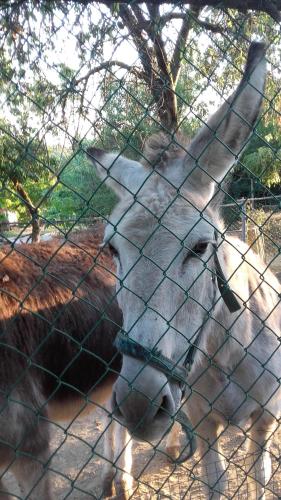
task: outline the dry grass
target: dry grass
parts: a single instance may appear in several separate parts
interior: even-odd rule
[[[254,250],[262,255],[265,260],[273,270],[280,270],[280,261],[281,241],[281,212],[259,210],[255,210],[250,213],[251,221],[248,222],[247,231],[247,240],[248,244],[252,245]]]

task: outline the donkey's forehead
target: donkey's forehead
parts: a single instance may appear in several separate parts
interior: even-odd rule
[[[206,208],[203,201],[199,198],[196,200],[188,193],[175,196],[168,192],[159,194],[151,192],[149,196],[142,196],[133,202],[132,199],[123,199],[115,208],[110,217],[110,224],[106,227],[105,238],[106,240],[110,239],[113,235],[116,232],[137,245],[142,244],[155,232],[157,238],[160,236],[171,239],[175,236],[182,241],[191,237],[192,241],[202,237],[207,239],[212,237],[214,230],[214,216],[210,209]]]

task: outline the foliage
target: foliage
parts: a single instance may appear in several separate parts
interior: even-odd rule
[[[272,186],[276,184],[280,184],[281,182],[280,151],[279,154],[279,159],[275,152],[269,147],[259,147],[257,150],[251,153],[246,156],[244,162],[248,169],[256,175],[260,180],[264,184],[270,188]]]
[[[108,216],[116,201],[114,193],[103,185],[101,185],[100,181],[97,177],[92,166],[87,161],[85,153],[82,151],[73,155],[70,158],[65,156],[60,159],[61,167],[57,182],[49,196],[47,206],[43,212],[43,217],[48,221],[63,219],[72,219],[76,220],[79,217],[85,217]]]
[[[181,130],[190,137],[206,118],[209,108],[228,96],[240,77],[247,47],[253,35],[269,40],[268,58],[272,61],[266,92],[265,114],[235,170],[235,181],[243,180],[250,187],[250,179],[264,183],[268,189],[280,189],[280,172],[279,161],[281,145],[280,118],[280,73],[278,69],[280,57],[280,36],[277,25],[267,14],[261,13],[206,8],[190,10],[183,2],[171,7],[112,4],[109,8],[88,2],[38,1],[30,9],[30,2],[20,2],[16,9],[11,2],[1,4],[0,37],[0,97],[7,109],[7,118],[1,118],[0,161],[0,205],[17,210],[21,218],[26,218],[26,209],[15,192],[14,179],[20,181],[33,203],[40,206],[42,216],[53,219],[84,215],[107,214],[114,203],[114,195],[103,186],[98,187],[98,181],[82,153],[77,151],[78,144],[83,144],[83,136],[90,130],[96,145],[106,149],[116,149],[133,158],[139,157],[146,136],[159,129],[159,102],[168,97],[163,90],[170,83],[177,96],[177,119]],[[132,63],[120,55],[134,50],[136,62]],[[175,62],[174,77],[169,83],[168,74]],[[64,57],[66,45],[73,57]],[[161,67],[161,53],[159,45],[166,58]],[[111,63],[119,60],[119,66]],[[59,145],[55,152],[54,143]]]
[[[38,206],[44,202],[43,194],[49,189],[57,167],[57,163],[55,158],[48,149],[44,141],[40,140],[34,130],[23,124],[18,128],[7,121],[0,120],[0,128],[2,132],[0,136],[0,186],[1,184],[0,204],[5,207],[15,211],[19,214],[20,218],[26,218],[26,204],[24,199],[20,195],[16,187],[18,183],[23,186],[33,204]]]

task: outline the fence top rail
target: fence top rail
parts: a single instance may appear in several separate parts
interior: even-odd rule
[[[261,201],[273,199],[277,199],[281,198],[281,195],[273,195],[275,196],[259,197],[250,197],[237,199],[235,202],[231,203],[222,204],[221,206],[224,207],[230,207],[234,206],[237,207],[238,205],[242,205],[242,206],[247,202],[257,201]]]
[[[72,223],[77,222],[77,219],[71,219],[65,218],[67,219],[57,219],[59,220],[54,219],[44,220],[42,225],[57,224]],[[25,226],[27,227],[31,225],[31,222],[9,222],[5,220],[4,221],[0,221],[0,223],[9,225],[11,227],[20,227]],[[87,219],[79,219],[78,223],[84,224],[86,223],[93,224],[99,221],[102,221],[106,218],[102,217],[93,217],[95,218]]]

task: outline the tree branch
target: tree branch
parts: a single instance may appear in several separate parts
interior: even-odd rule
[[[146,29],[147,32],[154,46],[155,52],[156,57],[159,68],[165,78],[166,81],[170,81],[170,70],[167,56],[165,46],[161,34],[161,20],[158,14],[159,14],[158,6],[148,4],[148,9],[150,16],[150,21]],[[138,8],[136,6],[131,8]]]
[[[224,32],[224,28],[222,26],[213,24],[202,20],[197,18],[196,20],[196,24],[214,33],[222,33]]]
[[[186,18],[186,13],[182,13],[170,12],[172,13],[165,14],[159,17],[158,25],[161,30],[165,25],[173,20],[185,20]],[[214,24],[198,19],[197,22],[198,24],[206,29],[211,31],[215,33],[223,33],[224,30],[222,26]],[[145,21],[139,23],[139,26],[147,32],[148,29],[151,23],[149,20],[143,20]]]
[[[129,72],[134,74],[139,78],[143,78],[143,72],[134,67],[133,67],[122,62],[123,61],[111,60],[113,61],[108,61],[101,64],[92,69],[85,75],[74,81],[74,84],[77,85],[83,81],[87,81],[92,75],[106,69],[106,70],[114,66],[118,66],[120,68],[125,69]]]
[[[233,9],[243,11],[252,10],[260,12],[264,12],[271,16],[275,21],[280,22],[281,20],[281,0],[195,0],[185,0],[181,0],[181,5],[185,4],[189,4],[202,8],[206,6],[223,9]],[[72,2],[77,4],[86,5],[93,3],[93,0],[64,0],[63,4]],[[154,0],[155,5],[167,4],[171,4],[175,3],[175,0]],[[100,3],[112,7],[112,0],[95,0],[96,4]],[[132,0],[113,0],[116,3],[131,5]],[[20,2],[6,2],[10,7],[17,3],[24,3],[24,0]],[[134,4],[144,3],[144,0],[134,0]],[[61,0],[58,0],[53,4],[57,3],[58,7],[61,3]]]
[[[147,6],[148,9],[151,17],[155,19],[155,18],[160,17],[159,3],[158,5],[157,2],[153,2],[155,3],[148,3]]]
[[[218,0],[197,0],[193,3],[198,7],[202,7],[209,6],[226,9],[227,8],[236,9],[244,12],[248,10],[254,10],[264,12],[270,15],[275,21],[280,22],[281,18],[281,0]]]
[[[202,8],[207,6],[222,9],[234,9],[244,12],[248,10],[253,10],[259,12],[265,12],[277,22],[281,22],[281,0],[192,0],[180,0],[181,5],[187,4],[196,6],[194,7]],[[85,6],[93,4],[103,4],[109,7],[112,7],[113,0],[54,0],[52,3],[53,8],[60,8],[68,4],[75,4]],[[16,10],[27,4],[27,0],[2,0],[0,7],[1,9],[10,8]],[[34,6],[46,5],[50,8],[50,0],[33,0]],[[155,5],[178,3],[174,0],[152,0]],[[124,5],[131,5],[133,0],[114,0],[114,3]],[[134,0],[134,5],[141,3],[145,3],[144,0]]]
[[[137,20],[132,13],[128,7],[122,2],[119,9],[119,14],[123,22],[127,28],[133,39],[136,48],[137,48],[144,71],[143,77],[147,84],[151,83],[153,76],[153,69],[151,59],[150,50],[147,41],[144,37],[142,33],[142,29],[139,25]]]
[[[193,9],[192,11],[190,10],[185,14],[180,31],[179,31],[174,50],[171,62],[171,72],[175,87],[179,77],[182,59],[185,47],[186,47],[187,39],[192,25],[193,19],[199,16],[200,10],[198,9]]]
[[[164,25],[171,21],[175,19],[185,19],[186,15],[186,13],[183,13],[172,12],[162,15],[160,21],[162,25]]]
[[[15,176],[11,180],[21,200],[24,204],[29,215],[31,215],[32,235],[32,243],[36,243],[40,241],[40,225],[38,213],[38,208],[34,206],[28,194],[19,181]]]

